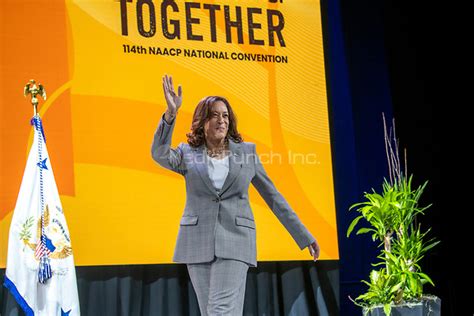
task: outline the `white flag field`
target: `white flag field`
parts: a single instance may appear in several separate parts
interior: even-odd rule
[[[75,268],[69,232],[47,150],[41,119],[38,114],[31,120],[34,128],[34,139],[29,154],[10,228],[9,235],[6,272],[4,284],[9,290],[23,310],[26,315],[68,315],[72,316],[80,315],[80,310],[76,280]]]

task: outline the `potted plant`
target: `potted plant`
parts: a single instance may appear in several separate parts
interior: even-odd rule
[[[353,302],[363,308],[363,315],[440,315],[440,299],[434,296],[424,295],[422,286],[427,283],[434,285],[433,281],[421,270],[420,261],[427,252],[440,242],[427,237],[429,230],[423,231],[417,220],[431,205],[424,207],[419,206],[420,198],[428,182],[413,188],[412,175],[408,176],[406,165],[406,154],[404,173],[402,170],[397,141],[394,127],[388,134],[385,120],[383,116],[385,142],[389,171],[389,179],[384,179],[380,194],[372,189],[372,193],[365,193],[363,202],[352,205],[350,209],[361,213],[351,223],[347,231],[347,238],[363,218],[366,226],[359,228],[356,234],[370,233],[373,241],[379,243],[380,253],[377,257],[380,261],[373,265],[374,269],[370,273],[369,281],[363,281],[368,287],[367,292],[357,297]]]

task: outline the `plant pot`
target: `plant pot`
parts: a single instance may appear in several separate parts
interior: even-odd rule
[[[421,300],[416,302],[406,303],[398,305],[392,305],[391,310],[391,316],[437,316],[441,315],[441,301],[438,297],[434,296],[423,296]],[[374,316],[386,316],[383,309],[383,306],[378,306],[371,309],[370,311],[366,308],[363,309],[363,315]]]

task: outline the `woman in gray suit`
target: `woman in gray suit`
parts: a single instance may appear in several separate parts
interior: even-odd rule
[[[181,143],[175,148],[171,148],[172,134],[179,109],[182,103],[182,89],[179,85],[177,95],[173,86],[172,77],[165,75],[163,79],[163,87],[167,108],[159,123],[152,145],[152,157],[163,167],[178,173],[184,177],[186,186],[186,204],[180,225],[173,261],[187,264],[188,271],[195,290],[202,315],[242,315],[247,273],[249,266],[256,267],[256,237],[255,224],[248,197],[248,189],[251,182],[269,207],[288,231],[301,249],[308,248],[315,262],[318,258],[320,251],[317,241],[305,227],[283,197],[277,190],[265,171],[256,153],[255,144],[243,141],[237,130],[235,115],[228,101],[224,97],[212,96],[202,99],[195,109],[190,133],[187,134],[188,144]]]

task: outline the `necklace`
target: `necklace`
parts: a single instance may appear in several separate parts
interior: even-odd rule
[[[206,151],[208,156],[213,158],[221,156],[224,152],[225,153],[228,148],[228,140],[226,139],[223,146],[220,146],[216,148],[212,149],[207,148],[207,145],[206,147]]]

